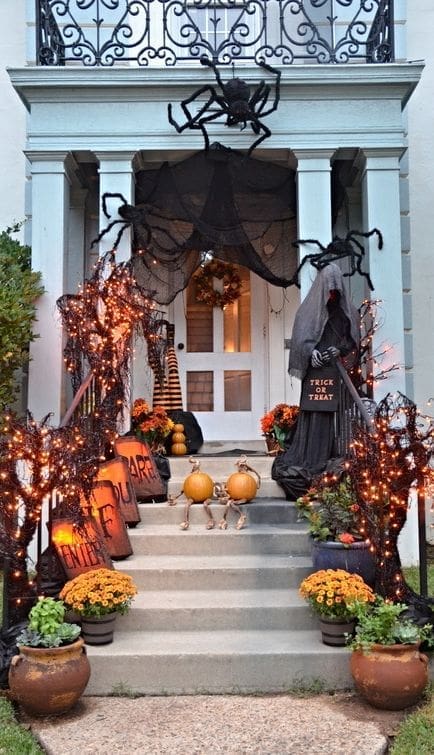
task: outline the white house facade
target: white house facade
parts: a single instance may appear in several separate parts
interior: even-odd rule
[[[429,152],[429,132],[419,125],[427,120],[427,96],[421,106],[418,86],[424,67],[418,42],[429,37],[420,16],[433,19],[430,9],[410,10],[407,20],[405,2],[375,3],[378,14],[393,11],[394,53],[390,62],[367,62],[366,48],[348,61],[322,64],[314,56],[285,65],[272,61],[282,72],[280,103],[266,121],[272,135],[254,152],[255,157],[294,169],[297,190],[296,237],[316,239],[327,245],[334,234],[343,235],[350,229],[380,229],[385,243],[380,251],[374,238],[368,242],[367,267],[375,287],[373,296],[382,300],[383,323],[375,338],[374,350],[390,347],[382,366],[392,362],[402,367],[376,388],[376,397],[398,390],[425,405],[432,393],[433,352],[429,313],[432,309],[432,275],[428,206],[433,189],[418,191]],[[10,119],[2,119],[2,181],[14,187],[2,209],[3,225],[28,214],[34,268],[41,271],[46,292],[38,305],[38,339],[33,346],[29,382],[29,407],[36,417],[52,412],[57,420],[64,414],[69,398],[62,357],[63,339],[56,311],[56,301],[63,293],[74,293],[93,265],[92,241],[108,222],[100,207],[103,193],[121,193],[130,204],[135,202],[135,174],[140,170],[179,160],[204,148],[202,132],[196,129],[177,134],[167,117],[167,103],[176,106],[204,83],[214,84],[214,76],[195,60],[181,59],[169,67],[151,55],[146,66],[122,59],[111,65],[88,65],[69,59],[64,64],[36,65],[36,38],[52,3],[40,3],[41,14],[36,19],[33,3],[26,3],[27,65],[20,56],[24,38],[15,15],[12,51],[7,59],[9,86],[3,71],[2,85],[10,98]],[[199,335],[190,324],[201,319],[189,305],[187,292],[180,293],[166,311],[169,320],[175,323],[175,336],[185,407],[195,413],[207,440],[253,440],[261,438],[259,417],[277,402],[297,403],[299,386],[287,376],[288,344],[301,292],[295,287],[279,288],[244,270],[245,302],[236,311],[224,312],[215,308],[208,324],[208,346],[198,346]],[[247,150],[255,138],[249,128],[240,132],[219,122],[210,128],[212,139],[236,150]],[[138,343],[133,371],[133,395],[152,396],[152,375]],[[236,63],[236,74],[254,87],[264,72],[248,57]],[[357,306],[367,293],[364,279],[350,278],[354,302]],[[346,177],[338,214],[333,217],[337,173]],[[127,232],[122,239],[117,258],[130,256],[130,238]],[[302,271],[301,296],[307,292],[313,271],[306,266]],[[24,207],[25,168],[23,151],[29,164],[29,195]],[[326,3],[321,15],[313,18],[318,28],[326,22]],[[108,249],[117,232],[103,237],[102,250]],[[342,28],[351,11],[340,7]],[[231,77],[231,67],[221,67],[223,79]],[[412,160],[412,128],[418,137]],[[112,221],[119,203],[113,202],[109,207]],[[55,38],[52,32],[53,62],[57,64]],[[103,3],[94,3],[93,12],[102,12]],[[361,3],[352,3],[352,17]],[[57,17],[58,29],[67,22]],[[81,19],[84,30],[90,19]],[[306,246],[303,253],[318,250]]]

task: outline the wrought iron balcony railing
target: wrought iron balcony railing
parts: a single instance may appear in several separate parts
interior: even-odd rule
[[[346,63],[351,62],[380,63],[393,61],[393,0],[36,0],[36,60],[39,65],[63,65],[76,63],[87,66],[135,65],[140,66],[172,66],[197,61],[203,54],[222,65],[238,61],[255,62],[262,58],[275,65],[289,65],[295,63]]]

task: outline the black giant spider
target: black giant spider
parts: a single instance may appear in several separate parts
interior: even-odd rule
[[[353,230],[350,230],[344,238],[334,237],[331,243],[326,248],[317,240],[312,239],[296,240],[292,245],[297,247],[306,243],[316,244],[321,250],[319,253],[306,255],[298,267],[294,276],[291,282],[300,287],[299,278],[299,273],[305,263],[309,261],[317,270],[321,270],[329,263],[348,257],[350,260],[350,272],[344,274],[345,277],[351,277],[357,272],[367,279],[370,290],[375,290],[368,272],[362,271],[361,266],[362,260],[365,254],[365,250],[361,243],[354,237],[357,236],[368,238],[374,234],[378,236],[378,248],[381,250],[383,246],[383,238],[381,232],[375,228],[370,231],[365,233]]]
[[[240,78],[232,78],[225,84],[222,79],[215,63],[204,56],[199,60],[202,65],[210,67],[214,72],[217,83],[221,90],[221,95],[213,85],[205,85],[196,90],[192,95],[179,103],[186,117],[186,122],[180,126],[174,119],[172,115],[172,105],[168,104],[168,118],[179,134],[186,129],[200,129],[203,133],[205,144],[205,150],[209,149],[209,139],[206,129],[206,124],[216,120],[222,116],[226,116],[226,126],[232,126],[241,124],[241,130],[245,129],[249,122],[253,132],[259,137],[249,148],[247,155],[250,156],[254,149],[265,139],[271,136],[271,130],[260,120],[277,109],[280,98],[280,86],[281,72],[269,65],[263,61],[259,62],[260,67],[275,75],[275,96],[272,105],[266,108],[271,91],[271,85],[261,80],[251,95],[249,85]],[[198,112],[193,115],[188,106],[204,93],[209,93],[208,99],[199,108]]]

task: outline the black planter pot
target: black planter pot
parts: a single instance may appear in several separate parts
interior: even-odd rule
[[[350,573],[359,574],[369,586],[373,587],[375,582],[375,560],[373,555],[370,550],[369,545],[364,541],[360,541],[347,545],[338,542],[330,541],[314,541],[312,545],[312,560],[315,571],[323,569],[342,569]]]

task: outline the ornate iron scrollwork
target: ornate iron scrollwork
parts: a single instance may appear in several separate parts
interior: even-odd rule
[[[388,62],[393,60],[393,0],[37,0],[37,62],[41,65],[63,65],[68,62],[79,62],[88,66],[110,66],[117,63],[133,63],[140,66],[172,66],[178,63],[187,63],[205,56],[216,64],[227,65],[234,61],[257,62],[262,59],[273,65],[286,65],[298,62],[325,63],[344,63],[356,60],[363,62]]]

